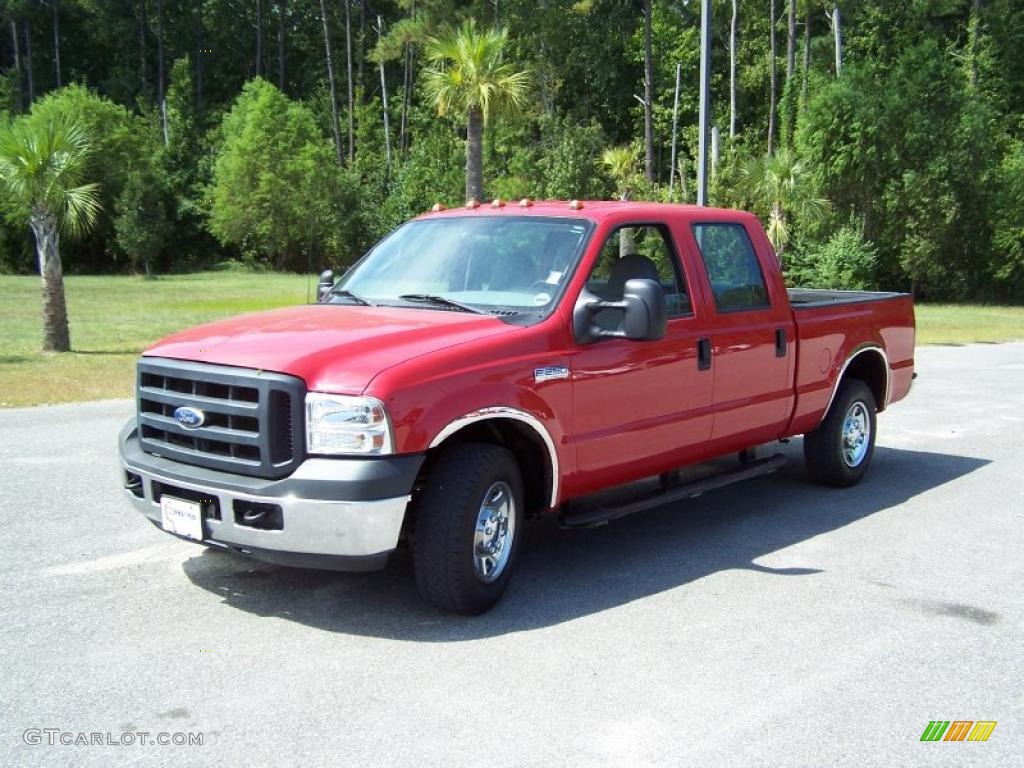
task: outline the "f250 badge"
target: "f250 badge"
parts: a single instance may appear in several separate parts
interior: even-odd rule
[[[569,367],[564,366],[549,366],[545,367],[535,368],[534,373],[535,383],[539,383],[550,380],[568,379],[570,375]]]
[[[173,414],[176,421],[187,429],[195,429],[200,427],[205,423],[206,417],[204,413],[200,410],[189,406],[182,406],[175,409]]]

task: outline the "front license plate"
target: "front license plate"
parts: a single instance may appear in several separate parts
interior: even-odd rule
[[[202,540],[203,536],[201,505],[198,503],[163,495],[160,501],[162,520],[162,526],[165,531],[173,533],[197,540]]]

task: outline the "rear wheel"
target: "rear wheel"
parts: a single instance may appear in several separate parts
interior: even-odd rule
[[[804,457],[809,473],[816,481],[838,487],[852,486],[861,480],[868,470],[873,454],[876,429],[876,403],[870,388],[860,379],[847,379],[840,386],[833,404],[821,425],[815,431],[804,435]]]
[[[417,500],[415,532],[413,539],[413,560],[417,586],[422,596],[440,609],[463,614],[479,614],[491,608],[500,598],[508,584],[518,549],[523,517],[523,487],[520,471],[514,456],[504,447],[489,444],[463,443],[448,449],[439,459]]]

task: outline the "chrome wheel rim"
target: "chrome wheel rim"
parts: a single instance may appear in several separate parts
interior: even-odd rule
[[[855,468],[863,462],[867,454],[870,443],[871,431],[871,425],[868,409],[863,402],[857,401],[851,406],[844,419],[842,435],[842,453],[844,461],[849,468]]]
[[[511,487],[505,481],[499,481],[492,484],[484,495],[478,514],[475,527],[473,560],[475,573],[479,579],[485,583],[491,583],[498,579],[506,567],[511,553],[516,524],[515,503]]]

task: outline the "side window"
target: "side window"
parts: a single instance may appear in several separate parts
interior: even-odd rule
[[[693,226],[693,233],[700,250],[711,284],[716,308],[721,311],[749,310],[769,307],[770,303],[764,277],[754,249],[744,227],[738,224],[698,224]]]
[[[586,285],[587,290],[606,300],[613,301],[622,300],[626,280],[634,279],[652,279],[664,288],[669,317],[692,313],[691,304],[680,274],[675,254],[665,231],[657,225],[622,226],[613,232],[605,242]],[[621,324],[622,313],[608,310],[600,313],[596,318],[597,324],[611,331]]]

